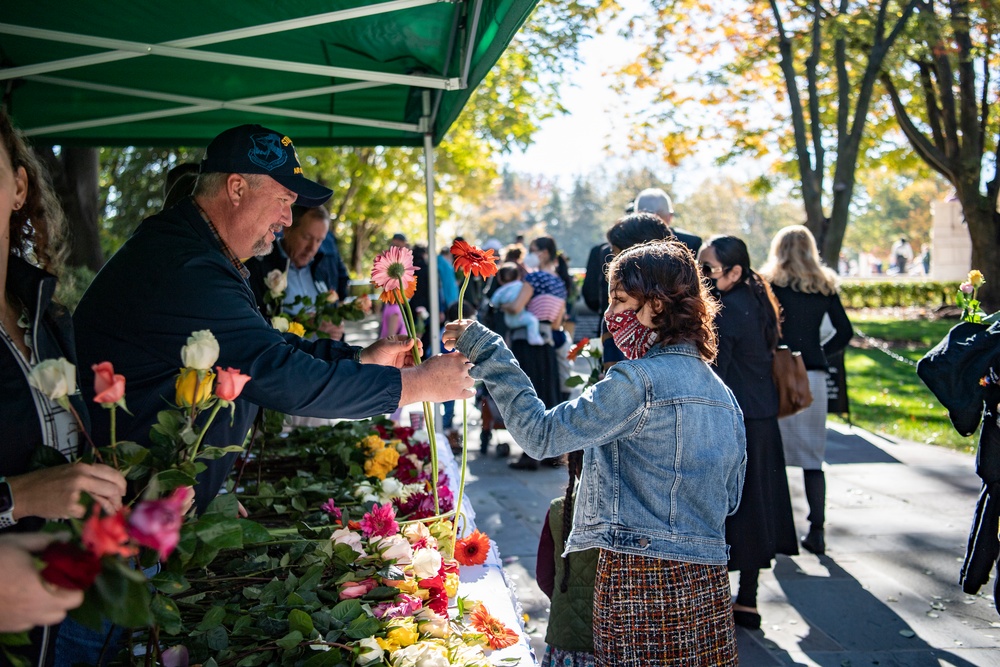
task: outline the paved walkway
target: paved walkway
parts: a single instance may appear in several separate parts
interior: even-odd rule
[[[992,583],[974,596],[964,595],[957,581],[979,486],[972,456],[910,442],[894,443],[864,431],[830,424],[828,431],[827,469],[828,495],[827,556],[818,557],[810,554],[778,558],[773,571],[761,572],[760,609],[764,623],[761,631],[738,630],[740,664],[749,667],[780,665],[821,665],[825,667],[894,666],[902,667],[1000,665],[1000,618],[993,606]],[[516,582],[538,657],[542,655],[548,600],[534,583],[535,552],[544,514],[551,498],[564,493],[566,470],[511,471],[491,448],[489,456],[470,453],[468,492],[477,512],[477,524],[497,542],[506,567]],[[800,469],[788,468],[796,522],[804,534],[806,509]],[[520,451],[505,431],[498,431],[493,441],[512,443],[512,457]]]
[[[975,596],[965,595],[957,583],[979,487],[972,456],[911,442],[893,442],[861,430],[830,424],[828,428],[827,475],[828,484],[827,555],[820,558],[810,554],[778,558],[772,571],[761,572],[759,602],[764,624],[761,631],[738,630],[740,664],[747,667],[783,665],[937,667],[1000,666],[1000,619],[993,605],[992,582]],[[515,582],[538,658],[543,654],[548,601],[534,582],[535,554],[542,521],[550,500],[565,491],[566,468],[511,471],[491,446],[488,456],[479,455],[478,411],[472,410],[468,493],[477,512],[477,525],[497,542],[506,570]],[[806,509],[800,469],[788,468],[796,524],[804,534]],[[513,457],[521,452],[506,431],[495,431],[493,441],[510,443]]]

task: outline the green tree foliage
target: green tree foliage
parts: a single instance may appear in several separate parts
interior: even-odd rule
[[[1000,86],[996,77],[1000,67],[1000,2],[989,0],[974,2],[967,0],[925,0],[907,36],[906,47],[881,71],[881,80],[900,127],[917,155],[952,185],[961,204],[972,242],[972,264],[989,276],[1000,276],[1000,215],[997,211],[1000,183],[1000,122],[996,111],[1000,103]],[[1000,306],[1000,290],[994,280],[987,282],[980,296],[992,310]]]
[[[604,201],[589,178],[577,177],[570,193],[566,211],[564,228],[556,239],[560,249],[568,258],[572,266],[585,266],[591,247],[603,241],[607,229],[610,225],[606,217],[602,215],[604,208]]]

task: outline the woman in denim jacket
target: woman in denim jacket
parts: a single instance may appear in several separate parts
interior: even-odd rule
[[[716,354],[716,337],[712,323],[718,305],[708,295],[690,252],[677,241],[661,241],[634,247],[618,255],[609,267],[610,305],[604,320],[627,360],[612,366],[606,377],[574,400],[547,410],[499,336],[468,320],[446,326],[445,345],[456,345],[475,365],[470,374],[484,380],[515,440],[534,458],[544,458],[584,449],[583,471],[566,552],[600,548],[594,605],[594,652],[600,665],[737,665],[724,529],[726,517],[739,507],[746,457],[743,416],[732,393],[707,364]]]

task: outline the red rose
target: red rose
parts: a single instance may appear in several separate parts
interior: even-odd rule
[[[49,544],[40,555],[40,559],[45,563],[45,567],[41,570],[41,575],[44,580],[58,587],[71,590],[86,590],[92,585],[101,571],[101,562],[98,556],[73,544],[56,541]]]
[[[95,396],[93,401],[100,404],[115,404],[123,398],[125,390],[125,379],[123,375],[115,374],[111,362],[104,361],[91,367],[95,374],[94,381]]]
[[[228,368],[224,370],[218,366],[216,367],[217,375],[215,393],[219,398],[228,401],[233,401],[240,395],[247,382],[251,380],[251,377],[240,373],[239,369]]]

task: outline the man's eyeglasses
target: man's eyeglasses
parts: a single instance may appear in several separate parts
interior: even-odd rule
[[[721,273],[725,271],[724,267],[714,267],[710,264],[704,262],[701,266],[702,271],[704,275],[709,276],[715,275],[717,273]]]

